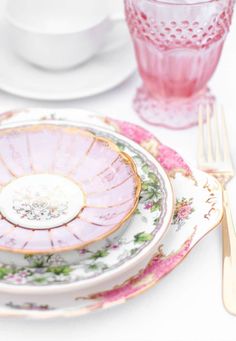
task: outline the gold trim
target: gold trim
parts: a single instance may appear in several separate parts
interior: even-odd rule
[[[163,244],[159,245],[158,250],[148,262],[146,266],[142,269],[139,270],[138,273],[137,273],[124,281],[120,284],[114,286],[111,290],[114,290],[119,289],[124,286],[128,284],[129,282],[134,281],[147,269],[151,264],[155,258],[159,256],[163,258],[161,259],[166,259],[170,257],[170,256],[174,257],[175,256],[183,249],[185,244],[189,241],[189,239],[182,243],[182,244],[178,250],[174,252],[172,251],[169,255],[165,255],[163,251]],[[106,291],[102,292],[100,292],[89,295],[84,297],[80,296],[76,297],[75,299],[76,301],[82,299],[94,299],[99,298],[101,293],[108,292]],[[194,235],[195,235],[197,226],[194,226],[193,231],[190,237],[190,239],[193,239]],[[132,297],[134,295],[131,295],[128,297]],[[110,291],[110,290],[111,289],[107,290]]]
[[[88,179],[83,180],[83,183],[91,182],[97,177],[99,177],[108,170],[120,159],[120,155],[118,155],[112,162],[112,163],[103,170],[96,174],[91,178],[86,178]]]
[[[77,240],[82,241],[76,234],[77,233],[75,233],[71,231],[69,226],[67,224],[66,226],[65,224],[64,229],[66,229],[66,231],[69,231]]]
[[[11,235],[11,233],[17,226],[13,224],[13,225],[8,228],[4,233],[0,235],[0,239],[2,239],[4,237],[8,236],[10,233]],[[4,220],[6,219],[2,219],[0,220]]]
[[[186,254],[177,265],[173,268],[167,273],[158,280],[157,282],[153,283],[152,283],[147,287],[141,290],[136,294],[132,295],[125,300],[127,300],[131,299],[141,294],[155,286],[159,281],[173,271],[176,267],[177,266],[185,260],[185,259],[193,248],[198,245],[198,243],[214,229],[217,227],[218,227],[222,220],[223,216],[223,211],[221,216],[220,214],[219,222],[212,227],[199,239],[198,240],[188,251]],[[180,247],[183,247],[183,243],[182,246]],[[195,227],[196,229],[196,226]]]
[[[54,171],[57,159],[58,153],[60,150],[61,143],[60,145],[61,139],[61,133],[60,133],[56,142],[56,145],[54,157],[53,157],[51,165],[51,171]]]
[[[0,160],[1,164],[5,167],[10,176],[14,178],[15,180],[17,177],[17,175],[13,172],[12,171],[7,163],[4,159],[1,153],[0,154]]]
[[[71,169],[68,173],[68,175],[74,175],[74,174],[81,165],[86,159],[86,158],[89,154],[95,144],[95,142],[98,140],[95,138],[94,137],[91,143],[85,153],[82,158],[83,159],[79,161],[75,164],[77,165],[74,165],[73,169]]]
[[[107,227],[111,226],[114,224],[103,225],[93,222],[87,220],[82,217],[77,217],[77,221],[78,220],[82,222],[85,222],[91,225],[93,225],[97,227],[104,227],[102,226]]]
[[[120,156],[118,154],[117,158],[115,158],[109,166],[94,176],[94,177],[98,176],[98,177],[108,170],[108,168],[109,170],[111,166],[115,164],[113,163],[115,163],[119,160]],[[87,181],[90,180],[89,178]]]
[[[41,312],[34,312],[34,315],[31,315],[29,311],[6,311],[6,313],[2,313],[0,310],[0,317],[16,317],[21,318],[26,317],[32,319],[36,318],[39,319],[46,319],[64,317],[62,318],[69,317],[77,317],[91,313],[100,310],[105,310],[110,307],[106,305],[101,307],[98,303],[98,307],[93,308],[90,306],[83,308],[79,308],[79,310],[73,311],[64,311],[60,312],[60,310],[55,313],[55,311]],[[189,249],[185,256],[176,264],[174,268],[173,268],[163,276],[156,281],[152,281],[149,285],[135,293],[125,298],[126,299],[119,300],[119,303],[115,302],[114,305],[123,304],[132,299],[137,297],[137,296],[141,295],[151,289],[158,284],[163,278],[167,276],[186,259],[189,253],[211,232],[221,223],[223,216],[223,208],[222,210],[222,214],[218,222],[213,226],[199,239]],[[181,247],[184,245],[182,243]],[[129,281],[130,279],[126,280]]]
[[[49,240],[52,248],[54,248],[53,234],[53,230],[49,229],[48,230]]]
[[[88,206],[87,204],[86,208],[101,208],[105,209],[108,208],[112,208],[122,206],[132,200],[132,198],[129,199],[123,202],[116,205],[106,206],[98,206],[100,205],[96,206],[97,205],[93,206]]]
[[[27,245],[33,238],[35,231],[36,230],[31,230],[31,235],[25,243],[23,244],[22,249],[24,249]]]
[[[0,246],[0,250],[14,253],[27,254],[46,254],[50,252],[56,253],[61,252],[74,250],[79,249],[86,247],[91,244],[99,241],[106,238],[113,233],[119,229],[125,222],[131,218],[137,207],[139,201],[139,197],[141,190],[141,180],[137,172],[136,166],[132,158],[127,154],[122,151],[110,140],[103,137],[99,137],[90,132],[78,127],[70,126],[68,122],[68,126],[64,126],[56,123],[51,124],[42,122],[34,124],[27,125],[27,123],[23,123],[14,127],[7,128],[1,127],[0,136],[12,133],[14,128],[14,132],[19,131],[27,132],[27,136],[29,131],[38,131],[46,128],[48,129],[55,130],[60,129],[67,132],[74,134],[78,134],[79,133],[84,136],[92,137],[93,141],[86,153],[87,156],[95,143],[95,141],[99,141],[105,144],[119,155],[117,156],[122,158],[123,162],[129,165],[132,171],[132,175],[129,177],[133,176],[135,184],[135,190],[134,197],[126,201],[134,200],[133,207],[128,211],[127,215],[123,218],[119,224],[115,225],[112,229],[98,237],[89,241],[76,245],[69,247],[53,248],[46,250],[32,250],[14,249],[6,247]],[[79,186],[83,193],[85,201],[83,206],[80,212],[86,207],[86,197],[81,183],[69,178],[70,181],[74,181]],[[51,174],[46,172],[36,172],[36,174]],[[65,227],[65,224],[55,227],[56,228]],[[37,229],[33,229],[26,228],[29,230],[35,231]],[[47,229],[46,228],[42,230],[51,230],[55,228]],[[25,176],[30,175],[34,175],[35,173],[24,175]],[[15,178],[8,182],[9,183],[15,180]],[[63,176],[63,175],[55,173],[57,175]],[[67,222],[66,225],[70,223],[71,222]],[[19,228],[25,228],[20,226],[19,226]],[[3,218],[8,221],[4,216]],[[71,220],[72,222],[75,218]],[[71,174],[71,171],[68,172]],[[63,177],[68,178],[66,176]],[[9,221],[11,224],[13,223]]]
[[[28,132],[26,135],[27,149],[29,161],[31,171],[34,172],[35,172],[34,166],[33,165],[32,156],[31,149],[29,141],[29,137]]]
[[[117,188],[121,186],[125,183],[130,179],[132,178],[132,173],[130,176],[118,184],[106,189],[102,192],[92,192],[86,193],[88,197],[91,196],[99,194],[106,192],[112,191],[112,190]]]
[[[97,226],[102,226],[106,227],[114,225],[112,223],[107,225],[101,225],[91,221],[89,221],[83,217],[79,216],[81,217],[77,217],[77,220],[80,220],[88,223],[89,224]],[[120,212],[117,214],[116,213],[116,217],[121,215],[125,213],[127,211],[124,211]]]

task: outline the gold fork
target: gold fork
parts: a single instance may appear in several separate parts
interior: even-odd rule
[[[234,175],[234,170],[230,152],[228,136],[224,112],[222,107],[219,111],[216,106],[213,109],[213,114],[211,119],[211,108],[208,106],[199,108],[199,126],[198,161],[199,168],[209,173],[218,179],[222,186],[223,196],[224,213],[222,221],[223,253],[223,281],[222,290],[224,306],[230,313],[236,315],[236,231],[234,228],[233,221],[230,209],[227,189],[227,185]],[[204,127],[203,114],[205,114],[206,120],[206,127]]]

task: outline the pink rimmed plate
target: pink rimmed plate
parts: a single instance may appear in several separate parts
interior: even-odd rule
[[[111,141],[102,137],[98,137],[90,132],[68,124],[35,122],[31,124],[18,124],[0,129],[0,184],[1,188],[0,197],[0,250],[29,254],[49,253],[83,248],[90,244],[107,237],[120,228],[131,216],[137,205],[141,187],[141,183],[137,173],[135,164],[129,156],[123,152]]]
[[[6,316],[38,318],[73,317],[78,316],[124,303],[130,298],[135,297],[154,285],[165,275],[177,266],[185,257],[199,240],[219,223],[222,215],[222,205],[220,187],[216,180],[210,176],[188,166],[182,158],[175,152],[162,144],[150,133],[136,125],[108,118],[96,117],[83,110],[61,110],[53,111],[44,109],[40,110],[32,110],[7,113],[2,117],[4,122],[10,120],[25,120],[34,118],[39,119],[76,119],[75,115],[86,124],[96,124],[118,132],[134,140],[156,157],[170,176],[176,197],[176,206],[174,216],[170,228],[165,236],[157,246],[155,255],[146,267],[138,274],[125,281],[120,280],[115,287],[111,286],[108,290],[98,289],[93,295],[82,297],[76,291],[64,294],[47,296],[26,295],[22,293],[21,295],[5,294],[0,294],[0,316]],[[22,270],[14,280],[23,280],[28,274]]]

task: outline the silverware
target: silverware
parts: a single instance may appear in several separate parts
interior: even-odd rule
[[[219,109],[215,106],[213,109],[213,114],[211,119],[211,109],[208,105],[207,107],[200,107],[199,112],[199,133],[198,156],[198,162],[199,168],[213,175],[222,185],[224,211],[222,222],[223,250],[223,285],[222,290],[224,306],[229,313],[236,315],[236,231],[234,227],[233,221],[230,208],[227,190],[227,185],[234,175],[234,170],[232,160],[230,154],[230,150],[227,130],[224,112],[223,108]],[[203,117],[206,117],[206,125],[204,128],[204,122]]]

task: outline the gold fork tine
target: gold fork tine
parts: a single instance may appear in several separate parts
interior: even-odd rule
[[[226,309],[231,313],[236,315],[236,243],[236,236],[227,193],[227,183],[233,178],[234,174],[233,166],[230,155],[230,150],[226,125],[223,108],[221,110],[215,106],[213,109],[213,118],[211,121],[210,112],[210,107],[199,108],[199,133],[198,156],[199,165],[202,170],[206,171],[217,178],[222,187],[224,213],[222,222],[223,238],[223,299]],[[204,109],[206,113],[206,127],[205,132],[203,126]],[[221,119],[218,118],[220,111],[221,111]]]
[[[201,105],[200,105],[199,109],[198,118],[199,123],[198,126],[198,161],[199,165],[205,161],[204,146],[204,137],[203,120],[203,109]]]
[[[226,124],[225,115],[223,107],[221,108],[222,122],[222,133],[223,147],[223,151],[224,161],[228,163],[232,166],[232,163],[230,153],[229,144],[227,128]]]
[[[206,112],[207,118],[206,116],[207,126],[207,158],[208,162],[212,162],[213,160],[213,144],[212,137],[211,120],[211,110],[209,105],[208,104],[206,108]]]

